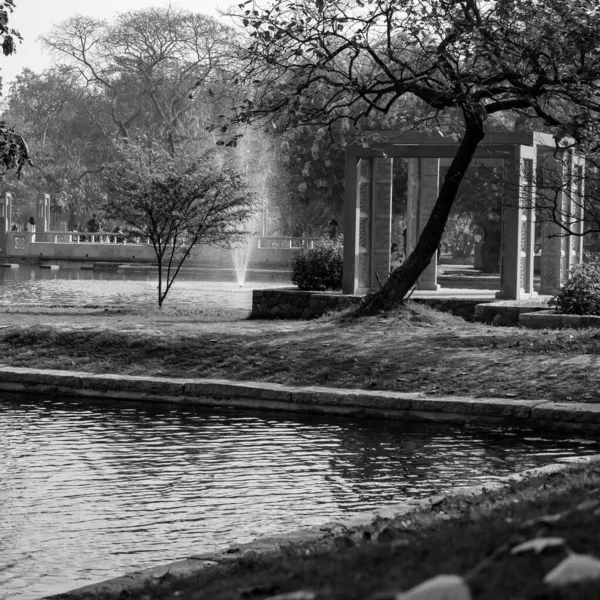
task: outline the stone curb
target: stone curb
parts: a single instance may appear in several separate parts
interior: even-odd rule
[[[518,324],[524,327],[536,329],[543,328],[555,329],[572,328],[600,328],[600,316],[586,315],[576,315],[556,314],[553,309],[536,312],[526,312],[519,315]]]
[[[0,366],[0,391],[19,393],[130,401],[168,402],[216,407],[234,407],[254,409],[322,413],[419,421],[505,424],[555,430],[600,431],[600,404],[582,403],[564,403],[508,398],[479,398],[455,396],[429,397],[423,394],[353,389],[341,389],[311,386],[287,386],[273,383],[241,382],[219,379],[186,379],[131,376]]]
[[[238,544],[216,551],[199,554],[158,566],[82,587],[63,593],[47,597],[40,600],[91,600],[101,594],[123,595],[128,596],[129,592],[144,585],[150,581],[159,582],[168,576],[189,576],[211,566],[239,561],[253,561],[262,554],[280,552],[284,547],[294,544],[320,541],[348,533],[358,528],[371,526],[375,519],[392,519],[439,504],[446,498],[461,496],[475,496],[498,490],[531,477],[559,473],[574,464],[588,463],[600,459],[599,455],[580,458],[568,464],[562,463],[555,463],[521,472],[499,477],[495,481],[480,485],[452,488],[443,494],[422,499],[415,499],[369,512],[357,513],[343,520],[275,536],[260,538],[248,543]]]

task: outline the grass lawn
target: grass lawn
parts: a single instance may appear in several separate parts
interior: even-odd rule
[[[293,385],[321,385],[337,387],[422,392],[428,395],[466,395],[587,402],[600,402],[600,333],[596,330],[529,330],[476,324],[414,304],[400,311],[358,320],[334,315],[311,321],[248,321],[245,312],[157,309],[142,310],[91,308],[35,308],[3,309],[0,313],[0,362],[6,365],[141,375],[181,377],[210,377],[274,382]]]

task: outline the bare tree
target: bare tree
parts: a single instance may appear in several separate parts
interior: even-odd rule
[[[129,142],[121,144],[119,154],[112,163],[106,166],[105,173],[109,194],[105,208],[107,216],[125,225],[129,232],[149,240],[155,250],[158,266],[158,304],[161,308],[164,301],[182,267],[194,248],[200,244],[230,246],[247,236],[246,225],[254,211],[254,198],[240,172],[224,163],[224,156],[213,151],[190,158],[175,158],[160,145],[149,141],[143,144]]]
[[[558,148],[566,145],[566,134],[578,144],[592,143],[600,121],[599,89],[600,73],[600,0],[314,0],[273,0],[264,2],[248,0],[239,5],[238,17],[249,33],[250,43],[242,51],[247,62],[246,79],[255,83],[255,92],[240,108],[239,120],[269,119],[278,127],[315,124],[328,126],[344,118],[359,124],[373,113],[395,113],[407,128],[451,134],[445,124],[449,116],[462,122],[459,147],[443,181],[432,213],[411,255],[392,274],[381,290],[365,299],[361,312],[370,312],[393,305],[404,298],[436,252],[460,184],[476,150],[484,138],[490,120],[508,113],[523,119],[533,119],[555,132]]]
[[[223,92],[222,82],[229,70],[231,61],[230,44],[235,35],[232,29],[210,17],[169,6],[165,8],[152,8],[122,13],[111,23],[85,16],[77,15],[55,26],[50,34],[43,39],[46,45],[57,57],[73,67],[84,85],[104,91],[109,100],[109,117],[121,138],[130,138],[133,131],[149,136],[154,131],[173,152],[178,140],[188,137],[181,123],[184,115],[193,108],[203,109],[212,114],[214,103]]]

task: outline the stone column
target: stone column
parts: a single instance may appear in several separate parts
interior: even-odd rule
[[[362,158],[357,160],[357,156],[348,151],[346,162],[344,229],[344,262],[343,291],[350,294],[365,293],[370,290],[371,269],[370,264],[371,211],[372,183],[371,177],[372,167],[372,160]]]
[[[357,231],[358,241],[357,273],[358,285],[358,293],[365,293],[371,290],[371,226],[372,204],[372,169],[373,171],[372,159],[361,158],[358,167],[358,227]]]
[[[571,242],[569,236],[565,236],[559,225],[553,221],[549,214],[545,214],[542,229],[541,283],[540,288],[540,294],[555,295],[566,280],[568,269],[568,255]],[[560,190],[551,189],[546,193],[552,196],[546,201],[550,204],[556,202],[559,219],[570,209],[570,174],[572,167],[570,154],[562,152],[555,160],[548,157],[544,167],[546,171],[555,171],[554,186],[561,185]]]
[[[524,146],[516,146],[514,159],[506,163],[506,180],[501,228],[501,289],[495,296],[499,298],[514,299],[526,298],[534,293],[533,286],[534,231],[535,219],[533,204],[533,175],[536,165],[536,147]]]
[[[417,216],[417,230],[419,236],[426,224],[437,199],[439,189],[440,163],[439,159],[423,158],[420,161],[420,174],[419,197]],[[416,286],[418,290],[437,290],[441,287],[437,284],[437,252],[432,258],[431,262],[419,278]],[[415,244],[419,238],[415,237]]]
[[[46,193],[42,193],[37,197],[36,224],[36,228],[35,230],[37,234],[43,234],[49,230],[50,222],[50,195]],[[37,235],[37,241],[44,241],[44,235]]]
[[[406,240],[406,246],[405,250],[407,255],[411,253],[415,246],[418,239],[418,214],[419,202],[420,176],[419,159],[415,158],[408,158],[408,165],[407,189]]]
[[[567,267],[569,270],[573,267],[583,262],[583,244],[584,218],[584,206],[585,172],[584,168],[585,164],[585,159],[581,156],[573,154],[572,159],[572,179],[570,203],[571,207],[570,214],[570,229],[574,234],[569,236],[570,240],[570,252],[568,252],[568,263]]]
[[[530,297],[537,296],[534,285],[535,231],[536,216],[535,209],[535,180],[534,175],[536,171],[537,163],[536,157],[537,153],[535,147],[532,158],[525,158],[522,162],[525,195],[522,214],[522,222],[524,229],[522,233],[521,244],[521,268],[520,279],[522,282],[521,289],[526,297]]]
[[[371,228],[371,273],[370,284],[371,290],[379,290],[379,281],[383,284],[388,277],[390,270],[391,231],[392,211],[392,191],[393,169],[393,159],[375,158],[372,163],[373,193]]]
[[[344,208],[344,250],[343,273],[343,292],[346,294],[353,294],[357,293],[358,287],[358,228],[359,218],[357,170],[358,166],[358,159],[353,155],[347,152],[345,166],[345,185]]]
[[[10,192],[6,192],[4,199],[0,198],[0,254],[7,254],[9,250],[8,246],[9,242],[8,234],[11,228],[12,214],[12,197]]]
[[[410,158],[408,162],[407,207],[407,222],[406,251],[409,255],[414,249],[421,233],[430,215],[439,191],[439,159],[422,159]],[[436,254],[417,282],[416,288],[420,290],[437,290],[441,287],[437,283],[437,254]]]

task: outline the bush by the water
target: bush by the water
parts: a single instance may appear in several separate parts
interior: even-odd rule
[[[573,267],[570,277],[558,294],[551,299],[550,305],[555,306],[558,313],[584,315],[600,315],[600,265],[597,263],[585,263]]]
[[[321,291],[330,290],[338,290],[342,288],[343,246],[338,240],[321,242],[311,249],[303,249],[296,254],[292,262],[292,270],[291,281],[301,290]]]

